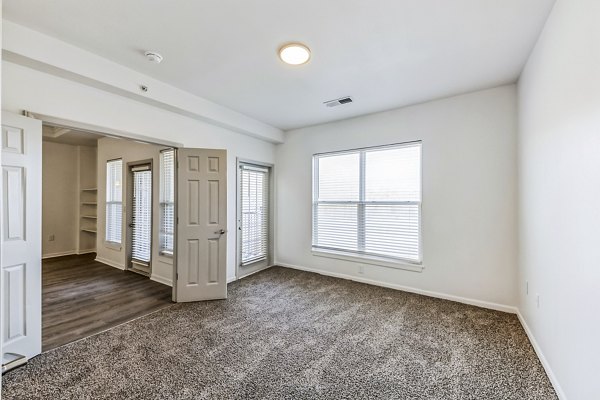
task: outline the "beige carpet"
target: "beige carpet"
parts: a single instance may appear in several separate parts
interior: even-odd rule
[[[516,316],[452,302],[276,267],[230,285],[229,300],[190,304],[178,304],[109,331],[51,351],[33,359],[29,364],[3,376],[2,399],[356,399],[556,399],[555,394]]]

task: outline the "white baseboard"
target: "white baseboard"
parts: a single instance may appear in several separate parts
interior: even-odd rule
[[[305,271],[319,274],[358,282],[418,294],[462,303],[513,314],[517,314],[518,311],[516,307],[474,299],[425,290],[396,284],[388,283],[365,278],[358,277],[350,275],[326,271],[284,263],[275,263],[275,265],[283,266],[283,267]]]
[[[43,254],[42,257],[42,259],[47,259],[52,258],[65,256],[78,254],[76,250],[70,250],[68,251],[53,253]]]
[[[524,318],[517,307],[499,304],[480,300],[472,299],[414,288],[395,284],[391,284],[364,278],[338,273],[336,273],[279,262],[274,264],[284,267],[344,279],[399,290],[462,303],[514,314],[516,314],[528,337],[544,369],[560,400],[568,400],[540,347],[528,326]]]
[[[276,265],[281,265],[279,264],[272,264],[251,272],[242,276],[238,277],[234,276],[227,279],[227,283],[230,283],[240,279],[242,279],[250,276],[268,269]]]
[[[172,287],[172,280],[161,276],[152,274],[150,277],[150,279],[159,283]]]
[[[77,254],[80,255],[93,253],[97,252],[96,251],[95,247],[94,249],[81,250],[77,251]]]
[[[242,279],[258,273],[266,270],[274,266],[276,264],[271,264],[261,268],[245,274],[235,278],[239,279]]]
[[[517,311],[517,316],[527,335],[531,344],[541,363],[551,383],[554,388],[557,395],[560,400],[568,400],[558,381],[549,363],[543,353],[538,343],[529,327],[526,322],[520,311]]]
[[[102,263],[107,265],[121,270],[125,270],[125,266],[118,263],[114,261],[102,258],[97,256],[95,259],[95,261]]]

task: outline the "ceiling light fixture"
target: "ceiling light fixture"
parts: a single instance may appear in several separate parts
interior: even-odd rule
[[[151,51],[146,51],[145,54],[146,58],[151,62],[159,64],[163,59],[163,56],[158,53]]]
[[[287,64],[292,65],[301,65],[307,63],[311,57],[311,53],[309,48],[303,44],[299,43],[290,43],[283,46],[279,49],[279,56],[281,60]]]

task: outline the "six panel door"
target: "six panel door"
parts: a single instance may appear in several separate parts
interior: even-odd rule
[[[2,112],[1,148],[2,154],[2,246],[1,263],[2,285],[2,345],[3,361],[12,358],[9,353],[26,356],[27,360],[41,352],[41,192],[42,125],[40,121],[10,113]]]
[[[223,299],[227,297],[226,242],[227,215],[226,180],[226,151],[206,149],[178,149],[178,154],[177,245],[176,254],[177,260],[176,301],[180,302],[216,299]]]

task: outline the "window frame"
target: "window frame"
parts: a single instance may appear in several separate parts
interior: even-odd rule
[[[159,255],[162,256],[171,258],[174,256],[175,246],[176,214],[176,179],[177,153],[175,148],[160,150],[159,165],[159,227],[158,231],[159,237],[159,241],[158,245],[159,249]],[[164,190],[163,192],[164,182],[163,183],[164,175],[164,153],[172,151],[173,155],[173,201],[165,201]],[[163,235],[169,234],[163,230],[164,224],[164,209],[166,205],[171,205],[173,208],[173,225],[171,234],[172,238],[173,248],[169,249],[163,246]]]
[[[127,236],[128,256],[130,263],[143,264],[150,266],[152,262],[153,250],[154,214],[153,216],[154,202],[154,172],[152,159],[133,162],[127,164],[128,174],[128,197],[127,206],[129,211],[126,222],[129,227],[127,230]],[[149,244],[149,251],[148,260],[134,257],[136,241],[135,234],[135,230],[133,225],[136,217],[136,200],[135,196],[136,180],[136,173],[149,172],[149,190],[149,209],[145,209],[148,213],[150,225],[147,239]],[[144,242],[144,240],[139,241]]]
[[[423,270],[422,208],[423,200],[423,162],[422,157],[423,145],[421,140],[413,141],[335,151],[313,154],[312,189],[311,250],[313,255],[393,268],[402,269],[419,272]],[[357,205],[357,241],[363,241],[363,248],[365,237],[365,205],[373,204],[404,205],[416,205],[418,209],[418,260],[404,258],[378,254],[364,251],[343,249],[315,245],[315,223],[317,215],[317,207],[320,204]],[[366,194],[365,189],[367,184],[366,180],[365,167],[366,154],[371,151],[390,150],[415,146],[419,146],[420,201],[365,201]],[[343,155],[346,154],[359,154],[359,200],[345,201],[318,201],[319,191],[319,159],[325,157]]]
[[[257,272],[273,265],[274,261],[274,246],[275,240],[274,229],[275,215],[274,217],[276,187],[275,174],[275,165],[272,163],[239,157],[236,157],[236,257],[235,261],[236,273],[236,280]],[[241,266],[242,249],[241,244],[242,239],[240,233],[242,204],[240,182],[241,184],[240,166],[244,164],[251,165],[269,170],[267,183],[268,189],[268,243],[267,252],[268,256],[265,260],[254,263]]]
[[[106,173],[105,201],[104,210],[105,214],[104,219],[104,243],[106,247],[114,249],[121,250],[123,243],[123,206],[124,184],[123,161],[122,157],[115,159],[111,159],[106,161],[105,173]],[[120,162],[121,166],[121,195],[119,201],[112,200],[108,201],[108,188],[109,182],[108,169],[109,163]],[[108,230],[109,222],[109,215],[108,211],[109,205],[119,205],[121,212],[121,226],[119,227],[120,233],[120,242],[113,241],[108,239],[107,237],[109,229]]]
[[[240,244],[239,267],[246,267],[261,263],[268,263],[270,258],[270,250],[271,234],[270,230],[271,220],[270,212],[271,208],[270,189],[270,176],[271,172],[269,167],[257,164],[242,161],[238,163],[238,173],[239,177],[238,182],[240,215],[239,220],[240,228],[239,230]],[[261,238],[265,238],[265,242],[260,244],[264,246],[264,255],[252,258],[244,261],[243,257],[244,249],[243,245],[244,241],[243,227],[244,217],[244,203],[243,170],[256,171],[263,174],[263,205],[265,209],[262,215],[264,219],[260,222],[264,222],[265,226],[261,226],[265,232],[261,232]]]

